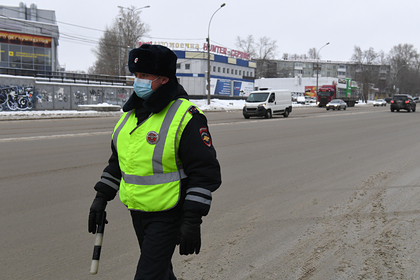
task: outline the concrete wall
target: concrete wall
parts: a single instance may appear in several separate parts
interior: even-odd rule
[[[8,110],[12,111],[25,110],[77,110],[78,105],[82,105],[106,103],[114,105],[123,105],[132,93],[132,86],[101,85],[81,84],[53,82],[43,82],[37,81],[33,78],[29,77],[20,77],[4,75],[0,75],[0,110]]]

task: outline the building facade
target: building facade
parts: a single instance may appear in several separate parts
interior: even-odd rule
[[[309,83],[315,88],[317,78],[321,84],[320,79],[333,80],[338,83],[349,79],[356,83],[357,87],[364,90],[366,96],[370,98],[384,97],[389,95],[391,91],[389,87],[389,82],[392,75],[390,65],[371,64],[367,65],[353,62],[343,61],[317,60],[313,59],[298,59],[294,60],[283,60],[257,61],[257,79],[278,78],[288,80],[303,80]],[[298,92],[303,92],[303,89],[297,86]]]
[[[28,70],[47,71],[57,71],[59,64],[57,54],[57,50],[59,35],[58,26],[56,22],[55,11],[45,10],[38,9],[36,5],[32,4],[28,8],[24,3],[20,3],[18,7],[4,6],[0,4],[0,68],[11,68]]]
[[[210,94],[222,96],[241,96],[252,91],[254,87],[254,83],[256,67],[256,63],[252,61],[226,56],[210,53]],[[190,95],[207,95],[207,77],[208,61],[207,52],[203,51],[189,51],[173,50],[178,57],[177,66],[177,77],[179,81]]]

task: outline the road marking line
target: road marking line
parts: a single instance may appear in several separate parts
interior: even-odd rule
[[[105,132],[98,132],[84,133],[66,134],[52,135],[38,136],[22,137],[10,138],[0,139],[0,143],[3,142],[25,141],[39,140],[52,139],[63,138],[78,137],[91,136],[111,134],[113,133],[111,131],[107,131]]]

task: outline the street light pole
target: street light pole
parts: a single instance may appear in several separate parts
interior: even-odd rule
[[[208,26],[207,46],[207,60],[208,64],[207,71],[207,82],[208,100],[208,105],[210,105],[211,96],[210,95],[210,56],[210,27],[211,21],[216,12],[226,5],[224,2],[213,14],[210,19]]]
[[[316,98],[318,94],[318,84],[319,68],[319,54],[321,50],[321,49],[330,44],[330,42],[327,42],[326,44],[321,47],[318,51],[316,56],[317,60],[317,69],[316,84]]]
[[[118,76],[121,76],[121,45],[120,47],[121,39],[121,18],[119,18],[118,29],[118,41],[119,39],[118,46],[118,64],[119,62],[118,69]]]
[[[396,72],[395,74],[394,85],[394,94],[398,93],[396,91],[396,85],[395,85],[398,81],[398,77],[399,73],[402,69],[403,68],[408,65],[409,65],[409,62],[406,62],[406,63],[399,67]],[[397,88],[398,90],[400,89],[398,88]]]

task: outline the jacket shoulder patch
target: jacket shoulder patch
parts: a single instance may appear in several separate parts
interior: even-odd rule
[[[201,138],[205,144],[209,147],[211,147],[211,140],[210,136],[208,132],[208,129],[205,127],[203,127],[199,129],[199,131]]]
[[[190,111],[188,112],[192,115],[200,113],[199,112],[199,111],[195,106],[191,106],[188,111]]]

